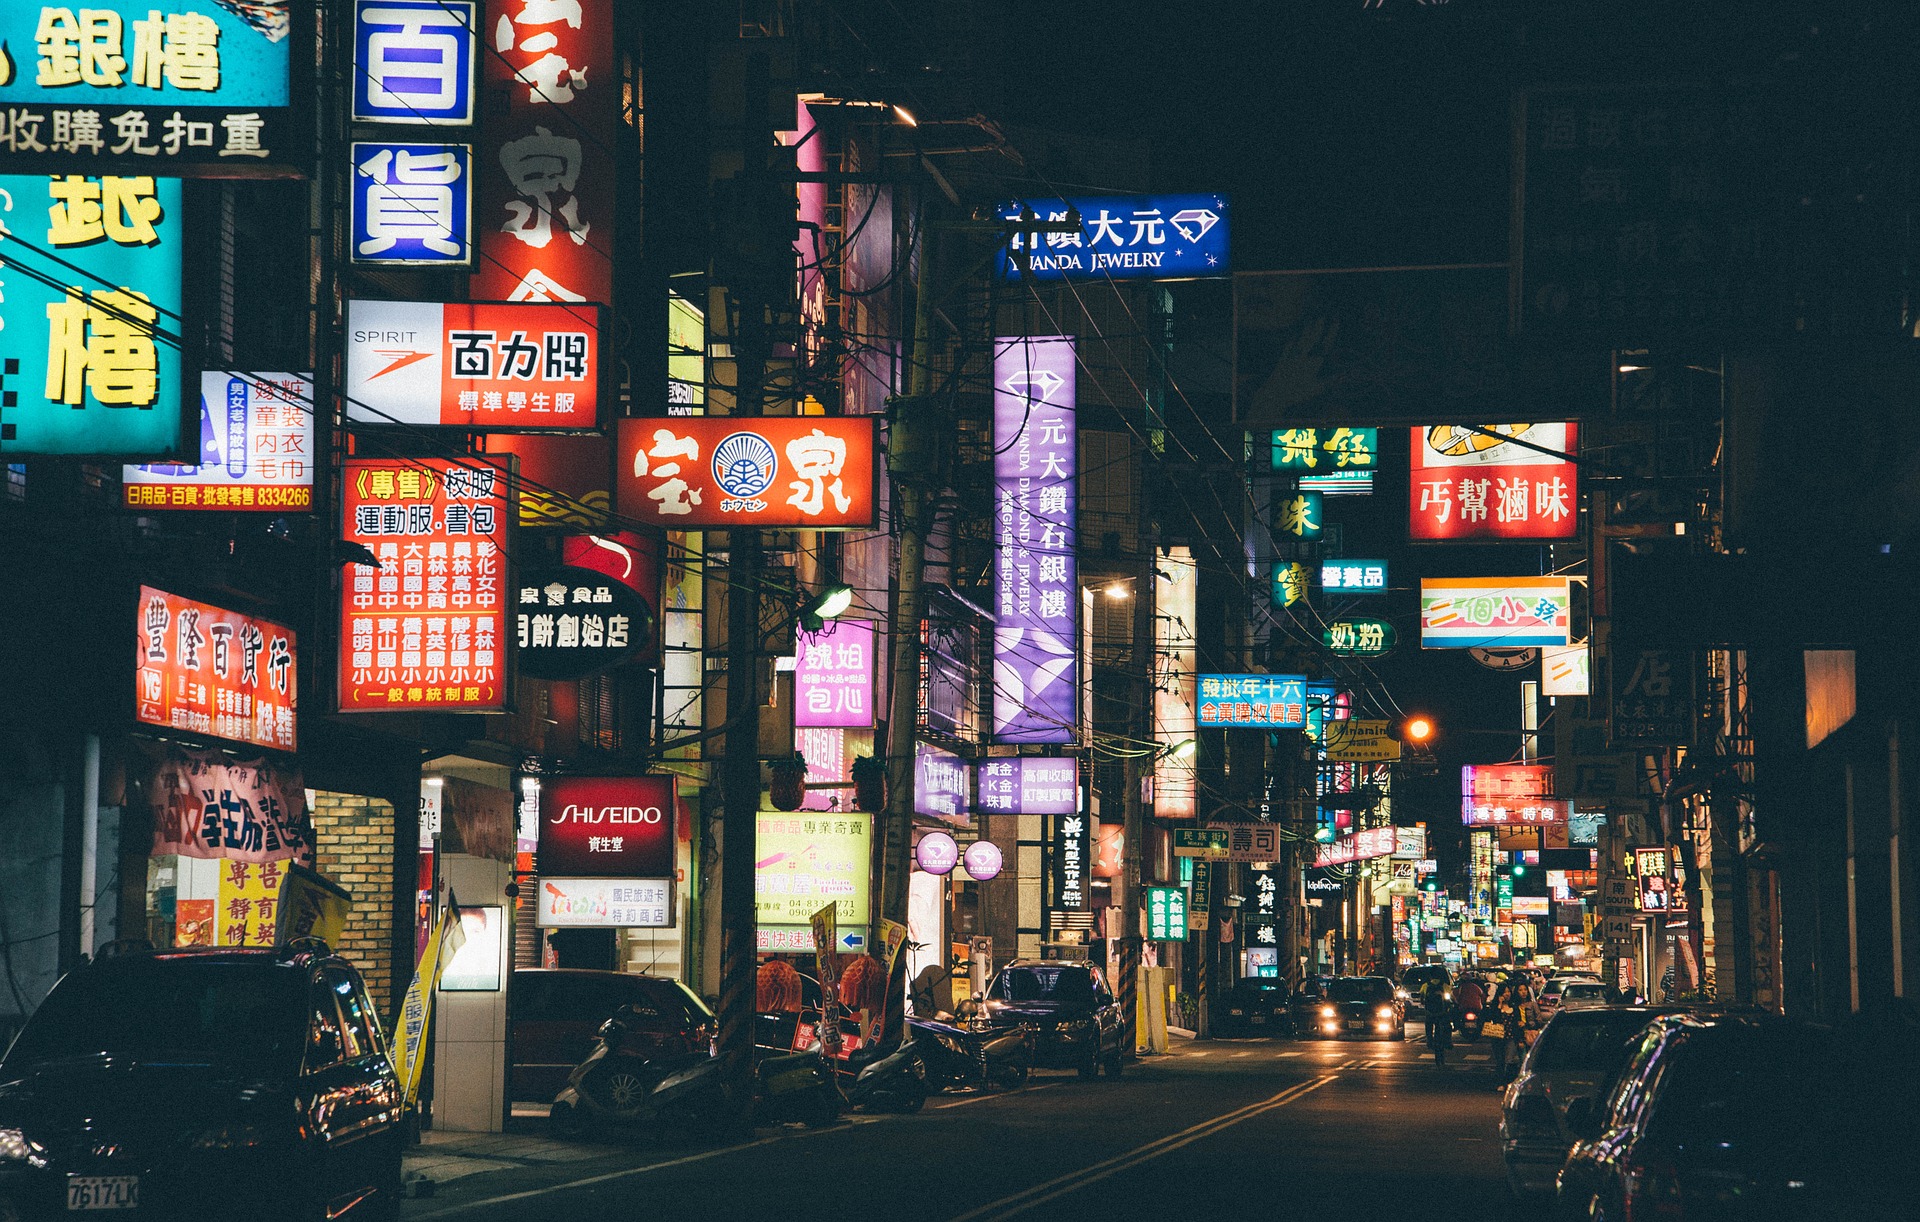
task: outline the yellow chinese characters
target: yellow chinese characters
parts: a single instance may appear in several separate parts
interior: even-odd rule
[[[46,399],[76,407],[85,407],[84,391],[105,406],[152,407],[158,392],[158,363],[153,331],[158,312],[145,295],[130,289],[96,291],[90,296],[78,286],[68,287],[66,298],[45,307],[50,324]]]
[[[37,84],[47,87],[85,85],[100,88],[123,88],[127,83],[129,62],[124,52],[126,33],[121,15],[113,10],[48,6],[42,7],[35,34],[38,57]],[[132,85],[158,90],[166,86],[182,91],[215,92],[220,88],[219,26],[205,13],[164,13],[155,8],[144,18],[133,21]]]
[[[163,211],[153,176],[104,176],[96,180],[80,176],[67,176],[51,180],[48,193],[54,202],[49,209],[48,245],[58,248],[91,244],[104,238],[121,245],[155,245],[160,239],[155,223],[161,219]]]

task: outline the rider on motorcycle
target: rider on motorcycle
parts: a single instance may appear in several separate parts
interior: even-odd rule
[[[1433,1050],[1438,1065],[1446,1065],[1446,1052],[1450,1049],[1453,1022],[1451,1001],[1445,981],[1437,977],[1424,988],[1423,997],[1428,1046]]]

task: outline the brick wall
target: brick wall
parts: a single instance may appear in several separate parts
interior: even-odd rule
[[[398,1000],[392,969],[395,911],[400,902],[393,878],[395,819],[392,806],[383,800],[315,790],[312,815],[317,840],[316,867],[324,877],[348,890],[355,898],[342,941],[334,948],[358,968],[383,1016],[395,1014]]]

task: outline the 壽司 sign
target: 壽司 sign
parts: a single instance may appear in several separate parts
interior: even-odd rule
[[[1306,724],[1306,678],[1298,675],[1246,674],[1202,674],[1198,682],[1199,703],[1196,724],[1203,727],[1226,726],[1269,728],[1304,728]]]
[[[1482,425],[1476,430],[1455,424],[1412,428],[1410,516],[1409,535],[1415,541],[1532,541],[1574,538],[1578,524],[1578,485],[1576,461],[1577,426],[1571,423]]]
[[[305,154],[291,119],[292,7],[286,3],[235,3],[212,0],[89,0],[84,4],[18,2],[0,6],[0,46],[7,48],[0,86],[0,147],[15,165],[29,159],[38,168],[182,175],[205,173],[226,177],[290,172],[289,159]]]
[[[592,430],[598,424],[602,359],[603,310],[596,305],[569,303],[455,303],[353,300],[348,302],[345,393],[347,421],[359,425],[451,426],[480,431]]]
[[[297,644],[293,630],[273,622],[143,586],[140,590],[135,668],[136,694],[135,719],[140,723],[287,751],[296,750]]]
[[[315,466],[312,380],[305,374],[204,372],[201,376],[199,462],[184,464],[163,463],[124,466],[122,479],[124,503],[128,508],[286,513],[310,510]]]
[[[623,517],[673,530],[751,527],[843,529],[872,527],[877,521],[877,419],[871,416],[729,417],[633,417],[618,421],[615,463],[617,509]]]
[[[514,582],[514,625],[516,670],[524,676],[549,680],[571,680],[591,675],[621,662],[653,643],[655,615],[640,594],[619,580],[591,569],[562,566],[525,572]]]
[[[506,478],[493,467],[443,459],[350,459],[344,463],[342,485],[343,539],[367,547],[379,564],[350,563],[343,572],[338,689],[340,711],[497,711],[505,708],[505,548],[510,510]]]
[[[10,272],[0,295],[0,453],[178,459],[192,456],[190,413],[179,343],[165,338],[181,332],[184,231],[181,182],[170,177],[0,176],[0,267]],[[6,126],[6,107],[0,104],[0,127]]]
[[[1566,645],[1570,636],[1571,608],[1570,581],[1564,577],[1477,577],[1421,580],[1421,648],[1520,647]]]
[[[540,824],[537,863],[541,876],[651,880],[672,879],[675,867],[675,789],[673,776],[655,775],[609,777],[569,776],[544,778],[539,789]]]
[[[1026,274],[1037,280],[1092,279],[1143,280],[1225,277],[1230,275],[1228,205],[1224,196],[1213,194],[1025,200],[1002,206],[1001,218],[1014,221],[1026,214],[1039,221],[1066,222],[1077,211],[1082,227],[1077,233],[1015,234],[1001,257],[1002,274],[1013,279]]]
[[[478,14],[477,0],[354,0],[354,60],[352,117],[355,121],[398,125],[469,126],[473,123]]]

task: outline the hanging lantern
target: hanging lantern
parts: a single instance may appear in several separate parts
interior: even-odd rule
[[[805,782],[808,770],[805,759],[798,751],[788,756],[774,758],[769,765],[770,782],[768,799],[775,810],[786,811],[798,810],[803,804],[805,799]]]
[[[851,773],[854,786],[856,808],[862,811],[875,814],[883,813],[886,806],[886,793],[887,771],[884,760],[871,756],[856,757],[852,762]]]

